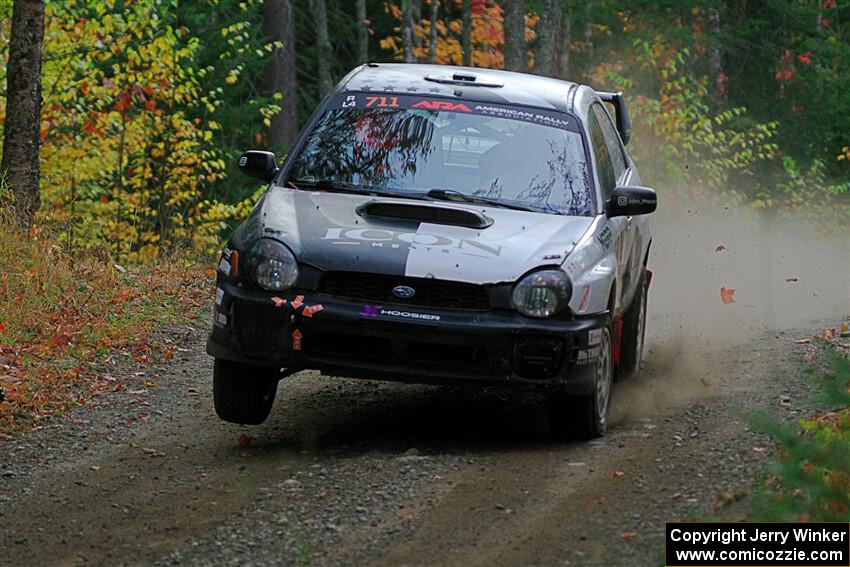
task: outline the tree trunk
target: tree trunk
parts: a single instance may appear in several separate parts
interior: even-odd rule
[[[504,0],[503,17],[505,69],[515,71],[525,71],[527,67],[527,48],[525,38],[525,21],[524,0]]]
[[[566,10],[562,13],[561,24],[558,41],[559,48],[557,56],[557,62],[558,68],[557,73],[559,78],[565,79],[569,79],[571,71],[570,66],[572,35],[572,27],[571,12],[566,2],[564,2]]]
[[[471,37],[472,31],[472,15],[471,0],[463,0],[462,5],[462,61],[464,66],[473,66],[473,54]]]
[[[272,117],[268,135],[268,145],[282,145],[289,149],[298,134],[297,95],[297,82],[295,52],[295,27],[294,22],[295,14],[292,0],[265,0],[263,8],[263,24],[264,32],[269,41],[279,42],[283,45],[272,52],[270,67],[270,87],[272,93],[280,93],[283,97],[279,102],[280,112]]]
[[[585,16],[586,18],[584,28],[584,45],[585,53],[587,58],[585,75],[588,80],[592,77],[594,68],[594,56],[593,33],[592,10],[593,4],[593,0],[587,0],[585,6]]]
[[[358,59],[359,63],[367,63],[369,59],[368,51],[369,43],[369,25],[367,25],[367,17],[366,0],[357,0],[356,5],[358,40]]]
[[[333,88],[333,82],[331,74],[331,69],[332,47],[329,39],[327,11],[325,0],[310,0],[310,7],[316,26],[316,34],[318,65],[318,82],[319,96],[323,97]]]
[[[412,4],[412,19],[413,27],[412,25],[414,40],[414,46],[416,50],[414,53],[421,53],[421,49],[423,46],[423,39],[421,35],[415,33],[416,27],[417,26],[421,25],[422,19],[422,7],[421,0],[415,0]]]
[[[538,26],[538,51],[535,60],[535,73],[543,75],[552,75],[555,65],[555,59],[556,43],[561,21],[561,0],[544,0]]]
[[[413,19],[412,0],[402,0],[401,4],[402,10],[402,32],[403,46],[404,62],[412,64],[415,60],[413,52]]]
[[[430,38],[428,62],[431,63],[435,62],[436,55],[438,34],[437,33],[437,25],[439,10],[439,0],[431,0],[430,23]]]
[[[15,0],[13,7],[7,76],[7,88],[6,115],[0,171],[14,199],[13,206],[16,219],[23,228],[29,227],[40,204],[39,163],[40,132],[42,47],[44,31],[44,0]]]

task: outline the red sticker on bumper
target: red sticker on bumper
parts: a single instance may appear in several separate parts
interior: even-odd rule
[[[304,317],[311,318],[314,314],[319,312],[323,310],[323,306],[320,304],[315,305],[307,307],[302,311]]]

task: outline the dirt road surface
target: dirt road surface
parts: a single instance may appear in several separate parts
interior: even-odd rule
[[[714,515],[736,519],[746,512],[753,483],[773,448],[747,421],[757,408],[789,420],[805,412],[808,386],[799,374],[803,348],[794,341],[847,318],[849,308],[847,239],[792,233],[766,222],[694,211],[691,216],[659,223],[653,248],[649,349],[641,376],[616,385],[614,425],[608,437],[588,443],[561,443],[549,438],[544,401],[532,394],[358,381],[301,373],[282,382],[271,418],[259,427],[242,427],[218,421],[211,404],[212,361],[202,351],[207,328],[203,321],[164,330],[162,338],[179,346],[175,359],[137,368],[119,351],[98,369],[124,387],[49,427],[0,443],[0,565],[491,565],[660,566],[665,521]],[[718,293],[721,286],[736,288],[736,303],[723,306]]]

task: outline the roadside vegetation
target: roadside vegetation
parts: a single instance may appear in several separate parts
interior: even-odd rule
[[[126,358],[145,365],[154,357],[169,359],[174,353],[174,345],[152,342],[150,334],[161,325],[198,317],[200,306],[208,304],[212,272],[197,263],[171,257],[155,264],[128,270],[109,261],[108,256],[63,249],[47,230],[22,234],[7,223],[0,223],[0,320],[0,386],[4,399],[0,404],[0,436],[41,425],[52,418],[60,417],[72,407],[87,403],[107,389],[124,388],[116,378],[94,368],[93,364]]]
[[[850,361],[847,357],[850,345],[850,339],[837,337],[844,342],[827,351],[823,367],[808,371],[808,377],[817,386],[816,411],[794,423],[781,423],[761,414],[755,419],[756,425],[770,434],[779,445],[779,456],[771,462],[762,485],[756,494],[752,519],[760,521],[798,521],[845,522],[850,520]]]

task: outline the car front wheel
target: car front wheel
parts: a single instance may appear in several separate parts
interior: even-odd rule
[[[599,354],[594,365],[594,390],[588,395],[570,396],[560,393],[550,396],[549,418],[551,431],[557,436],[583,440],[587,440],[603,436],[607,431],[613,382],[613,357],[610,327],[604,327],[602,331],[599,348]]]
[[[273,404],[277,388],[280,370],[276,368],[258,367],[216,358],[214,367],[213,392],[215,411],[221,419],[233,423],[254,425],[262,423],[268,416]]]

